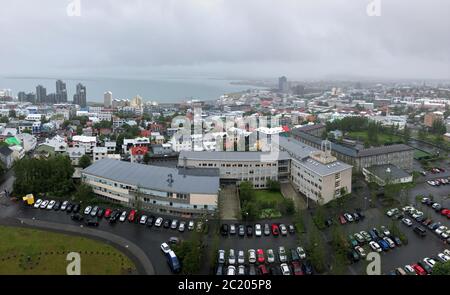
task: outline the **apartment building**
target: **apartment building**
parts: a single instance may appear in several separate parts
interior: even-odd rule
[[[187,217],[198,217],[216,212],[217,207],[219,188],[219,176],[218,169],[183,169],[160,167],[107,159],[103,159],[94,163],[82,171],[82,181],[91,186],[95,194],[111,201],[134,207],[139,203],[143,208],[156,212]]]
[[[256,189],[267,188],[267,180],[287,181],[289,173],[289,157],[287,153],[283,152],[272,153],[266,152],[227,152],[213,151],[207,152],[181,151],[179,156],[178,167],[199,168],[214,168],[219,169],[220,178],[222,183],[238,183],[242,181],[251,181]]]
[[[87,154],[91,154],[93,151],[94,147],[96,147],[97,143],[97,138],[94,136],[89,136],[79,135],[75,135],[77,136],[73,136],[72,140],[74,148],[75,147],[85,147],[86,152]]]
[[[108,153],[108,149],[105,147],[94,147],[93,150],[93,162],[96,162],[102,159],[107,157]]]

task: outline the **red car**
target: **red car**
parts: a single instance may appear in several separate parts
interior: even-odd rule
[[[447,215],[447,219],[448,217],[450,220],[450,213],[448,213]]]
[[[342,224],[346,224],[347,222],[344,216],[342,215],[340,215],[339,218],[339,222]]]
[[[276,224],[272,224],[272,233],[274,236],[278,236],[279,234],[279,226]]]
[[[441,215],[446,216],[449,214],[450,214],[450,210],[448,209],[442,209],[441,211]]]
[[[134,210],[131,210],[129,214],[128,219],[129,222],[133,222],[135,220],[136,214],[136,210],[132,209]]]
[[[269,273],[265,265],[263,264],[259,265],[258,267],[260,275],[269,275]]]
[[[302,270],[301,264],[297,261],[292,261],[291,266],[292,264],[292,268],[294,275],[304,275],[303,271]]]
[[[427,275],[427,273],[422,267],[417,264],[412,265],[413,268],[418,275]]]
[[[105,219],[106,218],[109,218],[111,216],[112,210],[109,208],[107,208],[104,214]]]
[[[257,261],[260,263],[264,263],[265,261],[264,253],[262,249],[257,249],[256,253],[257,255]]]

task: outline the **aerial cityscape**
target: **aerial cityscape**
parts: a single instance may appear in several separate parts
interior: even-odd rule
[[[0,17],[16,36],[7,33],[3,24],[0,33],[11,37],[11,47],[0,48],[0,275],[157,275],[178,276],[281,275],[450,275],[450,46],[448,38],[450,22],[443,7],[450,9],[450,4],[443,1],[332,1],[284,1],[284,8],[274,1],[127,1],[67,1],[63,3],[42,0],[42,15],[34,16],[37,26],[48,31],[47,40],[37,41],[31,20],[12,27],[14,15],[30,16],[37,4],[18,8],[12,1],[4,4]],[[410,3],[409,15],[426,20],[422,28],[411,26],[412,19],[401,20],[405,3]],[[57,36],[72,29],[77,41]],[[279,21],[270,28],[262,19],[270,17]],[[24,40],[36,47],[24,50]],[[234,16],[235,24],[226,23]]]

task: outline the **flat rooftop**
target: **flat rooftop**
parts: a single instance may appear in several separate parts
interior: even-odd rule
[[[219,169],[207,169],[195,168],[181,169],[141,164],[133,163],[106,158],[94,163],[82,171],[82,173],[107,179],[118,182],[148,189],[152,189],[160,191],[182,193],[217,194],[220,186],[219,179]],[[169,186],[169,174],[171,174],[173,182]]]
[[[232,151],[206,151],[202,152],[190,151],[181,151],[180,154],[179,159],[182,160],[185,158],[191,160],[198,160],[221,161],[228,161],[232,162],[239,161],[262,161],[260,160],[269,161],[286,160],[290,159],[289,155],[285,152],[254,152],[250,151],[246,152]]]

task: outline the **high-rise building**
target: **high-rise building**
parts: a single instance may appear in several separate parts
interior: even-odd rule
[[[57,80],[56,83],[56,91],[57,101],[58,103],[63,102],[67,102],[67,92],[66,85],[63,81],[59,80]]]
[[[47,99],[47,95],[46,88],[41,85],[38,85],[36,88],[36,103],[45,103]]]
[[[112,92],[110,91],[108,91],[104,93],[104,107],[107,108],[111,108],[112,106]]]
[[[18,92],[18,100],[21,102],[25,102],[27,97],[26,93],[22,91]]]
[[[85,108],[87,104],[86,103],[86,87],[80,83],[79,82],[76,86],[76,93],[73,98],[73,103],[78,105],[83,108]]]
[[[287,93],[289,91],[289,87],[287,78],[284,76],[283,76],[278,79],[278,90],[283,93]]]
[[[132,107],[137,108],[141,108],[143,104],[143,98],[138,95],[136,96],[131,100],[130,105]]]

